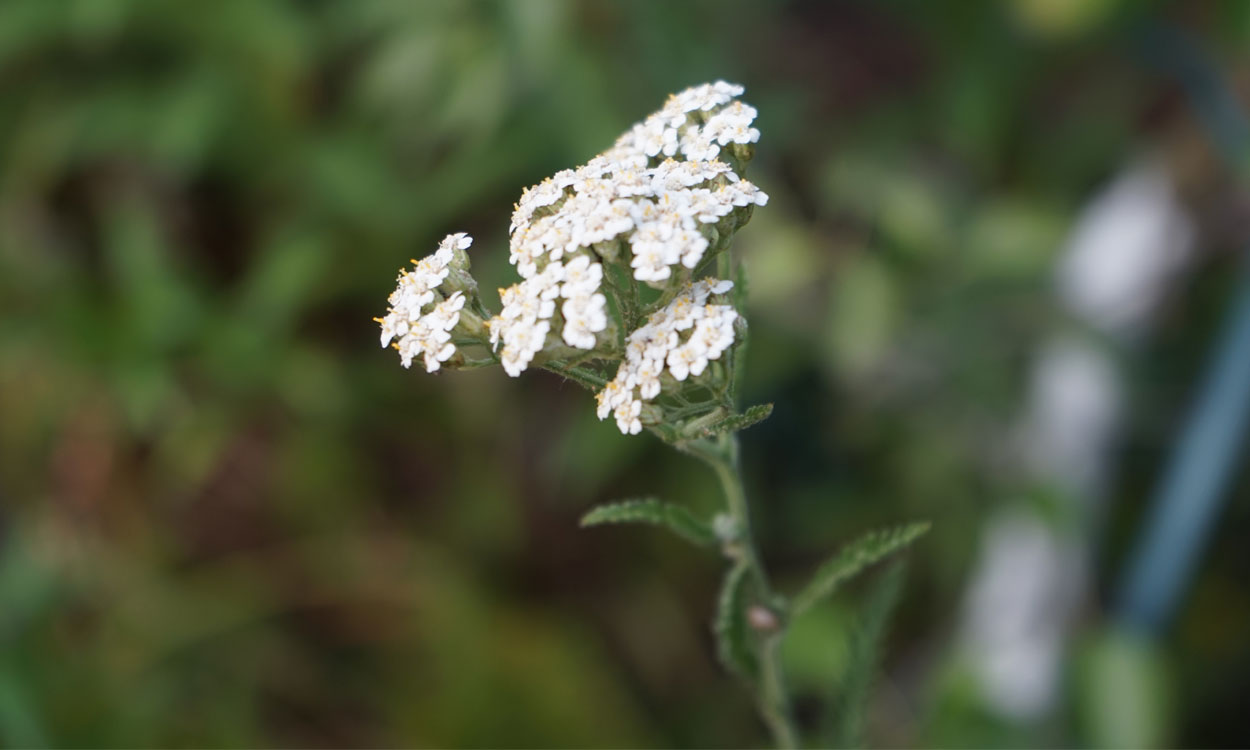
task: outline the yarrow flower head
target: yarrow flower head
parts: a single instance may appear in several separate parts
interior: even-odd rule
[[[452,291],[444,286],[458,251],[462,252],[472,245],[472,238],[463,233],[448,235],[440,244],[436,252],[419,260],[413,260],[413,271],[400,270],[396,288],[387,299],[390,305],[386,316],[374,319],[381,325],[381,347],[393,346],[399,353],[404,367],[410,367],[414,358],[422,356],[427,372],[436,371],[457,352],[451,335],[460,322],[465,299],[463,290]]]
[[[726,250],[734,233],[749,220],[753,207],[766,205],[769,196],[741,176],[761,133],[753,126],[757,111],[739,100],[743,87],[717,80],[670,96],[662,108],[625,132],[612,147],[578,167],[562,171],[524,191],[514,208],[509,229],[509,260],[520,278],[499,292],[502,309],[490,316],[467,272],[467,235],[450,235],[435,253],[401,274],[387,317],[381,318],[383,346],[394,341],[405,367],[421,355],[428,370],[498,363],[513,378],[535,365],[580,378],[584,384],[598,384],[599,417],[613,415],[621,432],[635,435],[645,426],[662,428],[673,414],[692,414],[690,393],[709,399],[723,392],[728,367],[711,368],[735,344],[735,330],[743,325],[738,311],[724,296],[733,285],[728,280],[694,280],[694,273]],[[457,341],[483,355],[475,359],[459,352]]]

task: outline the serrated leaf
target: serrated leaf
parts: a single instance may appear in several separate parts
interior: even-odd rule
[[[581,519],[581,527],[620,523],[645,523],[664,527],[696,545],[710,546],[716,543],[716,536],[710,527],[683,507],[663,502],[653,497],[612,503],[594,508]]]
[[[821,599],[831,595],[839,586],[873,564],[905,547],[927,532],[930,526],[929,522],[918,522],[899,527],[871,532],[846,546],[819,568],[809,583],[794,599],[792,613],[797,616],[808,609]]]
[[[705,428],[704,432],[705,436],[711,436],[723,433],[741,431],[762,421],[770,416],[773,410],[773,403],[754,405],[742,413],[730,416]]]
[[[849,659],[838,687],[836,719],[832,747],[865,748],[864,727],[872,686],[878,671],[881,647],[889,617],[898,602],[904,576],[904,566],[900,563],[891,566],[874,585],[868,595],[862,612],[850,635]]]
[[[757,671],[757,658],[752,646],[746,615],[746,587],[748,568],[745,562],[739,562],[728,570],[720,591],[713,628],[717,639],[718,656],[726,669],[749,680],[753,680]]]

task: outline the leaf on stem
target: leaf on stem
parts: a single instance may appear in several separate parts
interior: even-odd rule
[[[758,659],[752,647],[749,625],[746,618],[746,586],[749,568],[745,561],[740,561],[728,570],[721,588],[713,627],[717,640],[718,656],[727,670],[749,680],[754,680],[758,670]]]
[[[711,436],[724,433],[741,431],[762,421],[770,416],[773,410],[773,403],[754,405],[740,414],[732,415],[711,425],[704,429],[704,436]]]
[[[717,539],[712,529],[683,507],[662,502],[654,497],[613,503],[594,508],[581,519],[581,527],[620,523],[644,523],[664,527],[696,545],[710,546],[716,543]]]
[[[871,532],[846,546],[819,568],[809,583],[793,600],[792,611],[794,616],[801,614],[823,598],[831,595],[839,585],[853,577],[868,567],[905,547],[927,532],[930,527],[929,522],[920,522],[898,527]]]
[[[863,612],[851,633],[848,664],[838,686],[837,710],[834,728],[834,747],[864,748],[864,724],[871,690],[879,665],[879,657],[888,619],[898,601],[904,575],[904,566],[900,563],[891,566],[869,592]]]

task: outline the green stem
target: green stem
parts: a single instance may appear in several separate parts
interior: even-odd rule
[[[592,391],[600,390],[608,383],[605,379],[595,373],[580,367],[564,366],[556,362],[548,362],[538,366],[544,369],[562,376],[583,386]]]
[[[775,598],[756,548],[751,528],[749,509],[739,470],[737,436],[732,434],[720,435],[715,460],[710,460],[725,493],[728,511],[738,530],[740,554],[756,584],[761,597],[770,609]],[[758,709],[778,748],[797,748],[799,744],[781,662],[780,646],[783,630],[761,635],[760,648],[760,676],[754,687]]]
[[[688,417],[705,414],[717,408],[717,402],[711,401],[707,401],[694,404],[688,404],[665,414],[666,419],[673,421],[684,419]],[[699,434],[697,431],[692,434]]]
[[[761,649],[759,697],[761,713],[773,734],[777,748],[798,748],[800,744],[792,713],[781,660],[782,633],[766,636]]]

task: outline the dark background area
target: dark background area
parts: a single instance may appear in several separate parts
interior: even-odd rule
[[[1250,231],[1246,164],[1221,153],[1155,34],[1177,34],[1244,100],[1250,90],[1250,4],[1090,2],[389,2],[18,0],[0,3],[0,743],[10,746],[757,746],[766,740],[745,692],[717,666],[709,624],[721,564],[655,531],[578,529],[577,518],[595,502],[648,493],[710,513],[719,501],[714,477],[695,461],[596,421],[590,395],[544,372],[510,380],[499,369],[428,376],[377,347],[376,325],[397,268],[454,230],[472,233],[474,270],[486,290],[507,283],[507,221],[522,187],[589,158],[678,89],[719,78],[744,84],[762,134],[749,174],[772,198],[737,239],[751,282],[747,402],[774,401],[774,417],[743,434],[746,475],[765,557],[782,589],[793,590],[830,550],[875,526],[929,518],[934,530],[914,549],[871,703],[867,736],[882,746],[1243,745],[1250,680],[1250,478],[1242,462],[1199,566],[1167,628],[1126,655],[1115,635],[1115,589],[1227,311]],[[1050,520],[1090,563],[1064,637],[1055,701],[1033,717],[1006,716],[978,689],[963,617],[989,519],[1013,506]],[[1168,175],[1194,231],[1193,251],[1142,330],[1117,342],[1074,317],[1055,293],[1056,267],[1080,214],[1101,189],[1144,158]],[[1056,482],[1021,465],[1013,438],[1044,343],[1065,332],[1098,343],[1118,369],[1123,406],[1097,498],[1072,515]],[[786,654],[803,721],[814,725],[846,659],[851,613],[863,587],[853,587],[797,625]],[[1144,673],[1156,694],[1151,712],[1111,704]]]

